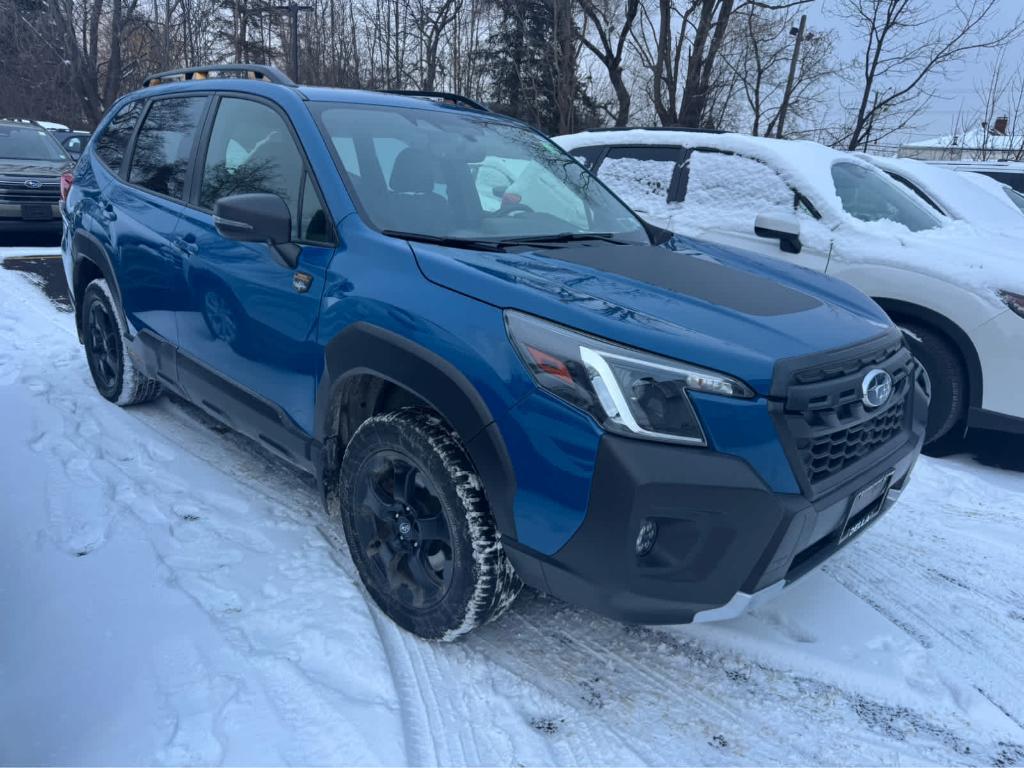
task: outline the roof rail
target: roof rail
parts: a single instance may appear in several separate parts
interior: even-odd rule
[[[625,131],[637,130],[654,131],[679,132],[713,134],[725,134],[731,132],[719,129],[711,129],[675,126],[612,126],[607,127],[587,129],[583,132],[602,132]]]
[[[479,111],[490,112],[489,108],[479,102],[459,94],[441,91],[410,90],[394,89],[382,89],[378,92],[390,94],[409,96],[413,97],[437,99],[443,101],[447,101],[462,105]]]
[[[267,81],[278,84],[296,87],[294,82],[278,69],[273,66],[254,64],[212,64],[207,65],[171,70],[148,76],[142,83],[142,88],[158,85],[169,82],[177,82],[195,80],[203,80],[211,78],[213,73],[231,73],[240,77]]]

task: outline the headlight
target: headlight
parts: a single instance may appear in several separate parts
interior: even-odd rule
[[[1024,295],[1015,293],[1008,291],[999,291],[1000,296],[1004,302],[1013,312],[1019,316],[1024,317]]]
[[[509,336],[539,386],[561,399],[587,412],[608,430],[623,434],[695,445],[707,445],[702,428],[687,394],[687,389],[730,397],[751,398],[755,393],[743,382],[725,375],[640,351],[618,346],[518,312],[507,311],[505,315]]]

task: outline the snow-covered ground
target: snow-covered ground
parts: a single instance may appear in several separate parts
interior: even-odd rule
[[[901,504],[834,561],[755,614],[729,623],[696,627],[642,628],[620,625],[538,595],[524,595],[507,617],[451,645],[432,645],[402,633],[366,602],[342,544],[323,520],[312,482],[184,405],[168,400],[124,411],[96,394],[68,314],[57,310],[23,274],[0,269],[0,638],[0,763],[113,764],[908,764],[1024,764],[1024,474],[983,467],[967,459],[922,460]]]

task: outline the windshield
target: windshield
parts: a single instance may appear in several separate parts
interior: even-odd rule
[[[835,189],[845,211],[861,221],[870,222],[885,220],[896,222],[915,232],[936,228],[941,222],[921,203],[883,173],[872,168],[849,162],[838,162],[833,165],[831,171]]]
[[[1023,195],[1007,185],[1003,187],[1005,193],[1019,210],[1024,214],[1024,195]]]
[[[321,104],[316,112],[344,170],[349,190],[373,227],[383,231],[450,240],[498,241],[516,239],[600,236],[626,242],[650,242],[639,219],[566,153],[534,131],[484,115],[411,108],[378,107],[344,104]]]
[[[57,161],[68,159],[66,155],[56,140],[44,129],[39,127],[3,124],[0,128],[0,158],[8,159]]]

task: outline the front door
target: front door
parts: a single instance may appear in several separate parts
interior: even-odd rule
[[[832,246],[832,232],[818,217],[807,201],[785,182],[777,172],[766,164],[748,157],[719,151],[698,149],[691,152],[686,164],[686,184],[683,201],[675,207],[675,231],[724,246],[777,258],[821,272],[826,270]],[[755,231],[755,219],[761,213],[785,216],[800,222],[800,253],[784,251],[778,238],[759,236]]]
[[[316,380],[322,360],[315,333],[326,268],[333,253],[331,229],[318,189],[284,116],[268,104],[248,98],[221,97],[205,149],[200,151],[194,206],[184,210],[176,233],[190,253],[184,271],[187,287],[187,303],[176,313],[179,342],[178,376],[191,397],[237,428],[290,457],[302,449],[303,438],[313,433],[313,409]],[[217,200],[225,196],[257,192],[278,194],[291,209],[294,246],[298,251],[297,267],[290,268],[270,245],[227,240],[216,231],[212,211]]]

